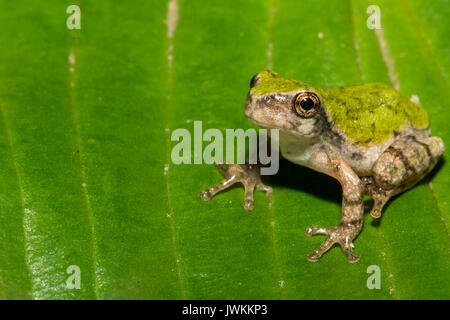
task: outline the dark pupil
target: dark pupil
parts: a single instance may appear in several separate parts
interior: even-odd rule
[[[314,101],[310,98],[305,98],[300,102],[300,106],[305,110],[309,110],[313,108],[314,106]]]

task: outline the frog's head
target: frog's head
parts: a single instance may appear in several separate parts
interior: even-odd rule
[[[264,128],[274,128],[298,136],[309,138],[317,137],[322,133],[326,123],[325,111],[322,100],[316,89],[300,81],[289,79],[285,79],[273,71],[265,70],[255,75],[250,82],[250,90],[245,105],[245,115],[248,120]]]

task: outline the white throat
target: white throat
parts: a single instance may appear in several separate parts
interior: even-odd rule
[[[292,162],[301,165],[305,166],[308,161],[313,153],[319,149],[321,145],[320,141],[313,141],[310,139],[297,136],[281,131],[279,133],[279,145],[280,151],[283,157]]]

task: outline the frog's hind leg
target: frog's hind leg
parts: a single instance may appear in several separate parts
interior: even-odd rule
[[[365,193],[374,199],[374,205],[371,211],[371,215],[375,218],[379,218],[386,203],[391,197],[404,191],[412,187],[434,168],[445,148],[441,138],[437,137],[419,138],[413,135],[409,135],[396,141],[386,149],[375,163],[372,169],[372,177],[363,177],[362,181],[365,187]]]

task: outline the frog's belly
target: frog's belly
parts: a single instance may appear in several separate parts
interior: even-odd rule
[[[296,164],[316,169],[308,162],[313,154],[318,150],[323,147],[323,143],[319,141],[314,142],[309,139],[303,139],[289,135],[280,132],[279,146],[282,156],[286,159]],[[391,142],[386,142],[386,143],[372,148],[364,149],[349,146],[338,148],[336,150],[355,172],[359,176],[371,176],[371,170],[374,164],[384,150],[388,147]]]
[[[343,152],[341,155],[348,164],[355,172],[359,177],[366,176],[372,176],[372,168],[374,164],[383,150],[382,148],[374,148],[374,149],[364,153],[364,156],[357,154],[357,155],[353,152]],[[309,167],[312,169],[317,169],[308,162],[314,153],[321,148],[322,144],[317,144],[309,146],[304,146],[297,145],[298,149],[286,148],[286,145],[280,144],[280,151],[283,157],[293,163],[304,166]],[[289,145],[290,148],[292,145]]]
[[[355,172],[359,176],[372,176],[372,168],[376,162],[387,148],[398,139],[409,135],[413,135],[419,138],[424,138],[430,136],[430,131],[428,128],[424,129],[419,129],[409,126],[404,129],[398,134],[394,134],[386,141],[370,147],[361,147],[357,144],[352,143],[334,144],[338,152],[345,160]]]
[[[357,150],[344,150],[341,154],[344,159],[347,163],[354,171],[359,177],[366,176],[372,176],[372,169],[374,164],[382,153],[389,145],[387,143],[376,147],[365,149],[362,153]]]
[[[367,148],[358,146],[357,144],[334,144],[328,143],[346,162],[354,171],[359,177],[368,176],[372,176],[372,168],[383,152],[396,140],[408,135],[414,135],[420,138],[425,138],[431,135],[429,129],[417,129],[411,126],[402,131],[400,135],[396,136],[394,135],[388,140],[375,146]],[[280,151],[283,157],[292,162],[297,164],[315,169],[308,161],[316,151],[323,147],[323,142],[319,141],[314,142],[309,139],[304,139],[290,135],[280,131],[279,143]]]

